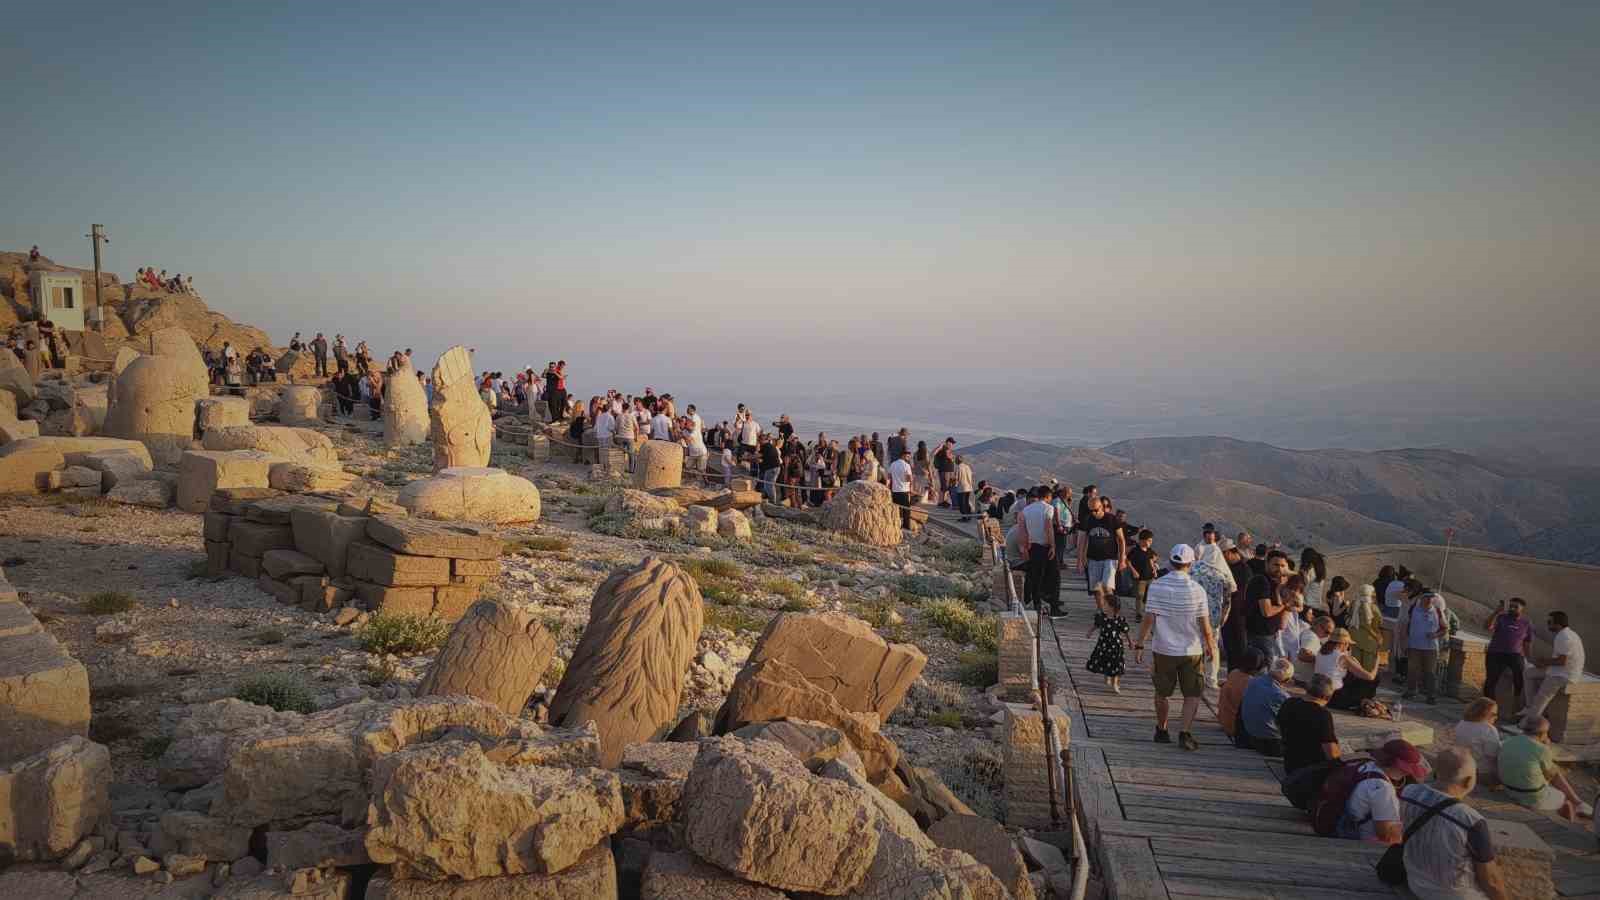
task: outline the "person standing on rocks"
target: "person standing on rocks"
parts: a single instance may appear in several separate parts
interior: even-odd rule
[[[1204,590],[1188,574],[1196,558],[1193,548],[1186,544],[1177,544],[1169,552],[1170,572],[1153,582],[1148,592],[1146,609],[1135,646],[1135,661],[1140,663],[1147,641],[1153,651],[1152,674],[1156,720],[1155,743],[1171,743],[1168,727],[1171,692],[1178,687],[1184,697],[1178,745],[1185,751],[1196,751],[1200,746],[1191,731],[1203,692],[1202,661],[1215,658],[1216,649]]]
[[[759,470],[759,487],[775,505],[781,503],[780,485],[779,485],[782,468],[782,455],[775,439],[763,432],[758,438],[759,443],[756,464]]]
[[[614,421],[612,439],[614,445],[623,449],[627,457],[629,473],[633,471],[636,448],[637,421],[631,409],[623,408],[621,412],[613,416]]]
[[[335,342],[333,348],[333,354],[335,359],[337,371],[341,376],[349,371],[349,360],[348,349],[346,345],[344,337],[340,334],[336,334]]]
[[[309,346],[314,359],[316,377],[327,377],[328,373],[327,368],[328,344],[322,332],[317,332],[315,338],[310,342]]]
[[[939,507],[948,508],[952,506],[951,496],[955,489],[954,484],[956,467],[955,442],[954,437],[947,437],[934,454],[933,459],[934,467],[938,480],[936,501]]]

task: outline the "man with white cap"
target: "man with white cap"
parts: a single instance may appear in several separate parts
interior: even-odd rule
[[[1183,750],[1198,750],[1198,744],[1191,731],[1203,690],[1201,662],[1214,656],[1216,651],[1204,590],[1191,577],[1189,571],[1196,558],[1195,550],[1187,544],[1176,544],[1169,553],[1170,572],[1150,585],[1138,640],[1135,645],[1135,662],[1141,662],[1145,643],[1150,640],[1153,654],[1152,669],[1157,724],[1154,739],[1157,743],[1171,743],[1168,731],[1169,698],[1174,688],[1181,688],[1184,699],[1178,744]]]

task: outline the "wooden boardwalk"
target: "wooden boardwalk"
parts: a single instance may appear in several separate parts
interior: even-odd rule
[[[1055,700],[1072,718],[1071,750],[1075,783],[1088,839],[1111,898],[1294,898],[1302,900],[1396,896],[1373,872],[1382,849],[1376,845],[1317,837],[1303,814],[1291,807],[1280,793],[1281,763],[1233,747],[1215,720],[1215,693],[1209,691],[1193,729],[1201,750],[1190,752],[1153,742],[1154,716],[1148,654],[1143,665],[1133,665],[1131,651],[1119,695],[1083,668],[1094,642],[1082,636],[1093,618],[1093,602],[1069,579],[1062,592],[1070,617],[1045,627],[1041,662],[1051,682]],[[1554,876],[1563,897],[1600,897],[1600,860],[1594,856],[1595,835],[1548,816],[1490,798],[1471,800],[1486,816],[1527,822],[1558,851]],[[1367,748],[1385,739],[1395,724],[1336,713],[1341,742]],[[1182,698],[1174,695],[1169,729],[1176,741]]]

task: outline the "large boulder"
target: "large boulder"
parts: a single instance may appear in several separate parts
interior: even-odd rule
[[[158,783],[167,790],[188,790],[202,786],[223,775],[233,747],[247,735],[259,729],[287,729],[300,720],[298,714],[279,711],[233,698],[227,698],[191,707],[188,715],[177,723],[170,743],[157,762]]]
[[[163,464],[175,464],[193,442],[196,399],[204,394],[197,394],[192,379],[178,360],[162,356],[141,356],[130,363],[117,379],[114,395],[108,410],[104,431],[108,436],[136,440],[146,445],[154,461]]]
[[[341,491],[349,487],[356,479],[356,474],[344,471],[338,464],[313,462],[304,460],[286,460],[273,463],[269,470],[269,486],[274,489],[292,493],[320,493]]]
[[[675,501],[638,490],[624,488],[610,495],[606,502],[605,513],[624,516],[630,519],[658,519],[678,515],[682,509]]]
[[[415,743],[430,741],[456,728],[463,737],[476,735],[487,741],[538,727],[519,723],[483,701],[460,696],[423,698],[383,703],[360,701],[321,712],[275,722],[232,736],[224,748],[226,759],[222,775],[223,793],[210,813],[235,824],[255,826],[340,814],[369,797],[368,778],[375,761]]]
[[[576,862],[556,873],[512,875],[468,880],[434,881],[420,878],[394,879],[381,875],[374,877],[368,884],[364,900],[576,900],[582,898],[606,899],[618,897],[618,875],[616,862],[608,842],[602,842],[584,853]]]
[[[281,393],[277,412],[278,420],[281,424],[289,426],[314,425],[321,423],[320,407],[322,395],[319,387],[308,385],[291,385],[285,387]]]
[[[10,628],[5,636],[0,636],[0,730],[0,766],[30,756],[71,737],[87,735],[90,718],[90,697],[87,670],[48,632],[41,629],[17,600],[0,601],[23,626],[31,623],[34,627]]]
[[[441,470],[433,477],[410,482],[401,489],[396,499],[398,503],[416,517],[440,520],[463,520],[502,524],[533,522],[539,519],[541,506],[539,490],[530,480],[495,468],[454,467]]]
[[[1016,900],[1034,900],[1035,895],[1026,864],[1013,839],[1003,826],[989,818],[973,815],[953,815],[940,820],[929,829],[927,834],[939,847],[965,852],[990,870]]]
[[[646,490],[661,488],[675,488],[681,486],[684,455],[683,445],[670,441],[648,440],[640,447],[635,456],[633,481],[634,487]]]
[[[479,394],[475,381],[471,355],[465,348],[456,345],[441,355],[432,371],[434,390],[429,408],[430,436],[433,446],[435,471],[456,467],[484,467],[488,465],[494,433],[492,415]]]
[[[218,427],[206,431],[202,441],[203,449],[220,451],[235,450],[256,450],[290,460],[302,460],[324,464],[337,464],[338,456],[330,438],[314,429],[300,427],[244,424]]]
[[[823,505],[821,512],[821,524],[830,530],[841,533],[873,546],[888,547],[897,546],[902,538],[900,514],[887,487],[873,482],[857,481],[848,483]]]
[[[0,356],[0,391],[12,394],[17,408],[33,402],[37,392],[32,378],[13,352],[8,351]]]
[[[194,341],[187,332],[177,327],[168,327],[151,332],[148,336],[150,354],[173,360],[186,379],[194,396],[200,398],[209,395],[210,377],[204,359]]]
[[[522,711],[554,654],[555,640],[535,618],[515,606],[491,600],[475,603],[454,626],[445,644],[433,661],[416,690],[416,696],[460,694],[479,698],[514,716]]]
[[[48,473],[62,469],[67,465],[60,450],[47,442],[53,438],[29,437],[11,441],[0,447],[0,494],[23,493],[27,494],[44,492],[47,488]]]
[[[109,451],[117,451],[129,453],[140,459],[146,468],[153,468],[153,459],[147,447],[137,440],[121,439],[106,437],[85,437],[52,436],[38,438],[29,442],[29,446],[48,447],[60,452],[67,466],[93,466],[88,460],[92,455]]]
[[[397,752],[379,760],[372,771],[372,799],[368,813],[367,851],[374,862],[396,864],[424,878],[474,878],[558,872],[578,862],[582,855],[616,830],[624,820],[619,778],[607,770],[498,765],[490,761],[477,744],[460,741],[442,741]]]
[[[81,465],[101,473],[101,487],[108,492],[120,484],[149,478],[152,470],[148,457],[142,457],[122,449],[115,449],[94,452],[84,455]]]
[[[18,861],[57,859],[66,854],[110,814],[108,790],[112,774],[108,749],[81,736],[73,736],[0,770],[0,855]]]
[[[211,430],[224,427],[250,425],[251,402],[246,398],[229,396],[201,397],[196,404],[196,426],[202,436]]]
[[[0,447],[16,442],[40,436],[40,429],[38,421],[8,419],[0,418]]]
[[[427,395],[408,359],[400,368],[386,378],[382,408],[385,445],[391,447],[419,444],[427,440],[429,432],[429,416]]]
[[[837,760],[823,765],[820,775],[850,786],[863,795],[874,813],[873,823],[879,834],[868,872],[850,896],[875,900],[897,900],[908,896],[933,900],[1010,900],[1011,896],[993,872],[962,850],[942,848],[922,832],[913,818],[882,793],[866,782],[858,771]]]
[[[640,900],[784,900],[788,895],[781,891],[741,880],[718,868],[700,861],[690,853],[657,851],[651,854],[644,869],[640,892]]]
[[[875,713],[885,722],[926,666],[927,656],[914,644],[886,642],[865,621],[837,612],[801,614],[784,612],[772,620],[759,638],[748,660],[752,663],[774,658],[800,671],[811,682],[831,694],[844,708],[859,713]]]
[[[717,733],[728,733],[750,724],[788,718],[818,722],[840,730],[857,752],[868,776],[874,784],[887,784],[899,759],[899,752],[893,743],[879,732],[879,719],[875,713],[858,713],[845,708],[827,691],[809,681],[802,672],[777,659],[765,659],[750,664],[740,671],[718,717]]]
[[[810,774],[796,758],[778,744],[727,737],[703,742],[684,789],[684,841],[697,856],[747,880],[788,891],[805,891],[828,895],[846,895],[864,880],[878,851],[881,818],[862,789]]]
[[[676,721],[685,675],[696,650],[703,623],[702,597],[694,581],[675,565],[654,557],[647,557],[637,566],[616,571],[599,586],[591,603],[590,619],[573,654],[550,707],[550,722],[571,725],[594,719],[601,733],[604,766],[615,767],[628,743],[661,739]]]
[[[268,488],[270,468],[275,460],[269,454],[248,450],[222,451],[192,450],[180,454],[176,495],[178,508],[188,512],[203,513],[208,509],[212,492],[224,488]]]
[[[687,742],[648,742],[626,746],[617,771],[621,781],[626,827],[635,829],[675,822],[679,817],[683,789],[698,752],[698,744]]]

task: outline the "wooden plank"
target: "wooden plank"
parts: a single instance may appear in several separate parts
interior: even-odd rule
[[[1074,789],[1077,799],[1079,816],[1090,839],[1097,837],[1106,824],[1124,819],[1113,779],[1102,753],[1093,746],[1081,746],[1072,747],[1071,756]]]
[[[1220,828],[1229,828],[1244,832],[1289,833],[1307,835],[1314,834],[1309,822],[1259,816],[1241,816],[1233,811],[1223,814],[1174,808],[1170,806],[1154,807],[1124,804],[1124,815],[1130,821],[1167,822],[1180,823],[1194,830]]]
[[[1204,748],[1179,754],[1155,753],[1146,741],[1136,744],[1102,741],[1097,743],[1105,753],[1109,764],[1138,767],[1181,768],[1195,771],[1203,777],[1207,773],[1220,769],[1272,775],[1268,759],[1253,752],[1226,748],[1222,749]]]
[[[1164,813],[1179,821],[1187,821],[1196,814],[1210,815],[1225,820],[1229,816],[1252,817],[1264,824],[1270,821],[1280,821],[1294,824],[1306,822],[1306,815],[1286,803],[1277,804],[1269,802],[1227,801],[1199,798],[1187,795],[1163,795],[1153,792],[1129,792],[1119,787],[1119,795],[1127,818],[1146,818]]]
[[[1107,823],[1103,830],[1107,834],[1115,836],[1141,836],[1152,840],[1164,839],[1193,840],[1199,835],[1220,844],[1269,846],[1283,852],[1311,858],[1328,847],[1332,839],[1305,833],[1247,831],[1231,827],[1200,831],[1190,825],[1174,822],[1170,818],[1157,822],[1142,822],[1128,821]],[[1366,847],[1359,842],[1347,841],[1350,847]],[[1382,848],[1374,844],[1374,848],[1381,854]]]
[[[1281,885],[1292,888],[1320,888],[1390,893],[1388,886],[1378,879],[1373,868],[1365,866],[1360,876],[1344,867],[1324,867],[1319,860],[1286,860],[1284,865],[1243,868],[1232,862],[1195,859],[1184,857],[1157,857],[1158,865],[1164,878],[1200,877],[1222,881],[1235,880],[1262,885]]]
[[[1205,785],[1202,780],[1192,785],[1180,787],[1147,785],[1127,783],[1117,785],[1118,795],[1123,803],[1147,806],[1162,805],[1173,807],[1189,808],[1189,802],[1213,802],[1241,806],[1250,814],[1266,809],[1287,809],[1303,817],[1305,813],[1294,809],[1280,796],[1271,796],[1260,794],[1244,794],[1234,791],[1213,789]]]
[[[1383,897],[1393,898],[1395,894],[1386,888],[1383,892],[1284,886],[1259,885],[1247,882],[1186,877],[1177,879],[1167,878],[1166,885],[1172,900],[1188,900],[1192,898],[1224,898],[1228,900],[1352,900],[1352,898]]]
[[[1280,785],[1264,773],[1256,777],[1240,772],[1207,772],[1149,767],[1131,767],[1112,764],[1110,768],[1111,774],[1118,784],[1124,783],[1183,787],[1203,782],[1214,789],[1230,790],[1275,796],[1281,796]]]
[[[1150,843],[1157,856],[1188,857],[1251,863],[1264,862],[1271,865],[1283,865],[1283,848],[1268,844],[1255,844],[1248,841],[1237,843],[1207,839],[1150,838]],[[1315,858],[1319,866],[1324,860],[1371,870],[1383,854],[1383,849],[1369,842],[1329,839],[1323,838],[1323,846],[1316,848]]]
[[[1106,877],[1106,895],[1109,900],[1157,900],[1168,897],[1160,869],[1147,840],[1127,837],[1103,837],[1097,847],[1102,872]]]

